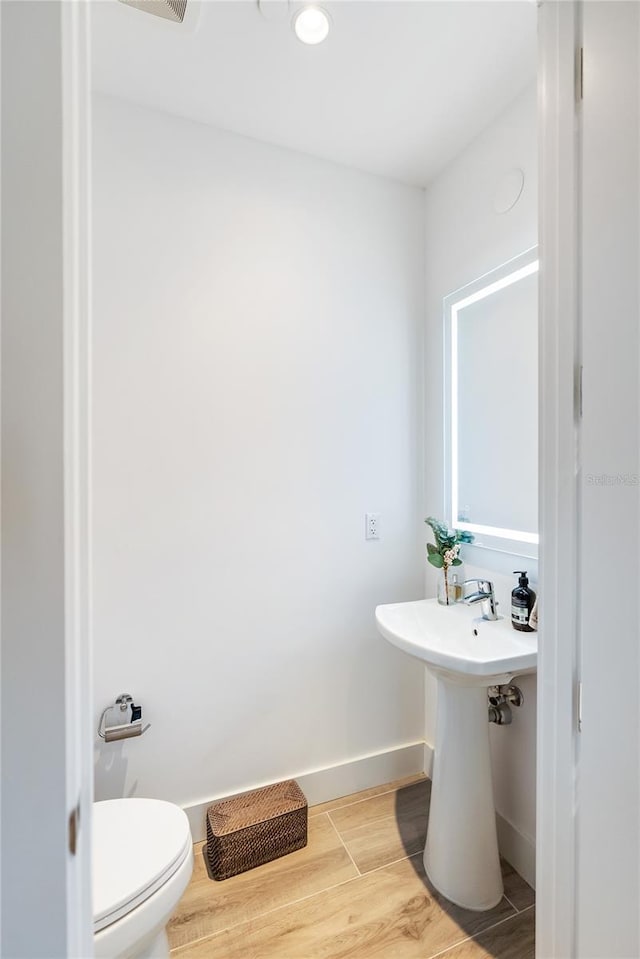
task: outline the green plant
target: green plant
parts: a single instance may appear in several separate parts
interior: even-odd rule
[[[463,562],[459,557],[460,545],[462,541],[460,532],[456,530],[451,530],[443,523],[434,517],[429,517],[424,521],[432,529],[436,543],[427,543],[428,560],[431,565],[446,572],[450,566],[460,566]]]

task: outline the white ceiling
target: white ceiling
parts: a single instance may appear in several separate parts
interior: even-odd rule
[[[260,13],[257,0],[188,0],[184,24],[163,20],[113,0],[97,0],[92,4],[94,89],[145,105],[422,187],[494,119],[535,77],[536,37],[536,5],[526,0],[458,0],[335,0],[322,3],[334,22],[328,39],[316,48],[303,45],[293,36],[289,14],[302,3],[277,3],[269,20]]]

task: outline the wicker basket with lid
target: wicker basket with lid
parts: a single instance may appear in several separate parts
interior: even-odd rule
[[[212,877],[217,880],[225,879],[263,864],[306,846],[307,842],[307,801],[298,784],[292,780],[265,787],[214,804],[207,810],[207,853]]]

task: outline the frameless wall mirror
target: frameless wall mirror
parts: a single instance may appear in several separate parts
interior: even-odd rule
[[[475,545],[537,558],[538,527],[538,248],[532,248],[444,299],[445,345],[445,418],[446,508],[450,526],[473,533]]]

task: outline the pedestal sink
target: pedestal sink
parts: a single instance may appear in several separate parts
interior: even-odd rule
[[[488,910],[500,902],[503,892],[497,840],[489,746],[487,686],[509,683],[515,676],[535,672],[537,663],[537,634],[516,632],[507,618],[490,621],[478,617],[476,610],[463,604],[441,606],[433,599],[376,607],[376,620],[379,631],[391,643],[424,663],[437,680],[437,723],[430,809],[424,860],[426,872],[436,889],[455,904],[474,910]]]

